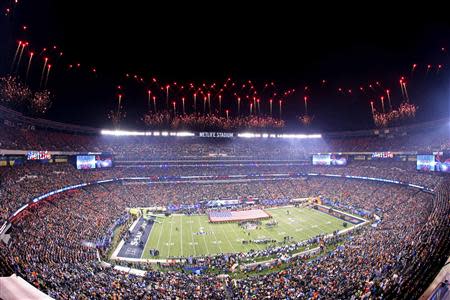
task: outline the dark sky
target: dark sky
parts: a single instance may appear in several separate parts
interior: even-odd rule
[[[260,83],[274,80],[284,87],[300,90],[306,85],[310,86],[310,111],[316,116],[312,129],[327,130],[363,129],[371,127],[368,95],[340,95],[336,92],[338,87],[357,89],[359,85],[379,81],[393,92],[393,98],[400,98],[399,77],[407,76],[411,100],[421,108],[417,121],[439,118],[449,115],[448,55],[450,23],[438,14],[419,13],[414,15],[387,7],[373,8],[369,6],[357,12],[349,7],[316,8],[260,4],[251,7],[227,2],[212,5],[187,3],[182,5],[169,1],[154,6],[151,1],[41,1],[21,0],[11,17],[2,17],[0,22],[2,45],[0,49],[2,58],[1,74],[8,74],[17,39],[27,39],[36,50],[55,44],[64,51],[64,57],[57,64],[54,75],[50,80],[49,87],[55,94],[55,101],[47,117],[55,120],[97,126],[107,126],[106,112],[114,106],[115,85],[122,84],[127,89],[125,107],[128,113],[127,127],[140,127],[139,117],[145,110],[144,89],[124,81],[124,73],[137,73],[147,78],[154,76],[163,81],[192,81],[197,82],[223,80],[229,76],[237,80],[253,80]],[[285,117],[292,120],[301,112],[303,93],[299,91],[287,104]],[[75,74],[66,71],[63,66],[78,61],[85,66],[96,66],[98,75],[86,71]],[[442,72],[425,72],[425,64],[444,65]],[[39,81],[39,68],[36,64],[32,80]],[[420,66],[411,78],[412,63],[416,63]],[[324,78],[329,84],[325,90],[319,83]],[[19,28],[24,23],[29,27],[25,32]]]

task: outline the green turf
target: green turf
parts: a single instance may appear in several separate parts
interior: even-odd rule
[[[155,223],[145,247],[142,258],[158,258],[181,257],[211,255],[225,253],[247,252],[252,249],[259,250],[270,246],[270,244],[242,244],[242,240],[250,240],[268,238],[282,242],[284,236],[293,236],[295,242],[301,241],[320,234],[327,234],[344,228],[342,225],[343,221],[321,212],[307,208],[276,208],[267,210],[279,224],[273,228],[267,228],[264,221],[261,229],[245,231],[236,223],[215,224],[209,223],[207,215],[196,216],[174,215],[158,219],[162,223]],[[160,257],[151,257],[148,250],[152,248],[160,250]],[[201,229],[209,234],[203,235],[194,234]],[[285,214],[288,209],[291,215]]]

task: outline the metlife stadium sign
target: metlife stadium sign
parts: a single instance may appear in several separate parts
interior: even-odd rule
[[[233,133],[221,132],[199,132],[199,137],[216,138],[232,138],[234,137]]]

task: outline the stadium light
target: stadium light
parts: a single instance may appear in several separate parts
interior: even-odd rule
[[[295,139],[317,139],[322,138],[321,134],[278,134],[277,136],[278,138]]]
[[[260,134],[250,133],[240,133],[239,132],[238,137],[247,138],[253,138],[260,137]]]
[[[183,137],[188,137],[195,136],[195,134],[190,132],[178,132],[177,131],[176,136]]]
[[[114,130],[101,130],[101,134],[104,135],[123,136],[142,136],[146,135],[145,132],[130,131]]]
[[[147,136],[180,137],[193,137],[197,135],[193,132],[183,131],[177,132],[161,131],[141,131],[143,132],[136,131],[114,130],[101,130],[101,135],[122,136]],[[318,139],[322,138],[322,134],[277,134],[259,133],[245,132],[243,133],[238,133],[236,137],[245,138],[272,138],[295,139]]]
[[[247,133],[242,133],[238,134],[238,137],[245,138],[266,138],[268,137],[273,138],[294,139],[317,139],[322,138],[322,134],[270,134],[270,135],[265,133],[263,134],[253,133],[245,132]]]

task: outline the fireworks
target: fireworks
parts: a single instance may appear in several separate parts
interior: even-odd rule
[[[399,110],[400,118],[405,119],[410,118],[414,118],[417,112],[418,108],[417,106],[408,102],[405,102],[400,105]]]
[[[108,114],[108,119],[110,119],[114,127],[118,126],[122,120],[126,117],[126,113],[121,109],[117,109],[119,110],[111,110]]]
[[[25,80],[27,81],[29,76],[29,73],[31,65],[32,59],[34,55],[34,53],[32,52],[30,52],[29,60],[28,62]]]
[[[269,80],[262,82],[254,80],[225,78],[221,81],[165,81],[153,76],[146,78],[141,74],[129,73],[120,79],[132,80],[138,83],[140,88],[144,88],[145,93],[141,100],[146,100],[146,106],[155,116],[159,112],[170,111],[171,119],[177,119],[177,124],[183,124],[188,121],[197,124],[204,124],[217,121],[215,118],[243,124],[246,117],[254,123],[270,123],[268,116],[279,119],[293,115],[291,109],[298,109],[296,114],[301,125],[309,126],[315,118],[308,110],[313,111],[314,106],[310,107],[311,99],[321,99],[313,93],[320,89],[322,93],[329,93],[340,98],[352,97],[352,101],[357,101],[357,97],[375,99],[371,114],[377,127],[387,126],[402,120],[414,118],[418,108],[410,102],[414,97],[415,89],[411,89],[420,78],[440,74],[447,69],[443,61],[427,61],[419,57],[417,61],[411,61],[398,72],[411,78],[401,77],[399,82],[402,98],[396,103],[396,90],[385,89],[389,87],[398,89],[398,82],[387,82],[378,78],[356,82],[351,86],[344,83],[334,82],[333,78],[321,79],[296,84],[297,90],[301,92],[303,99],[296,100],[292,97],[296,90]],[[50,93],[46,90],[63,71],[78,72],[83,70],[96,77],[99,71],[93,66],[73,60],[69,61],[70,52],[53,43],[45,45],[34,45],[30,35],[33,28],[21,23],[19,28],[23,34],[11,47],[11,72],[14,76],[0,78],[0,101],[18,106],[29,105],[34,112],[45,113],[50,108]],[[122,93],[113,105],[115,109],[107,116],[117,125],[125,115],[128,104],[122,105]],[[34,94],[24,83],[43,90]],[[124,93],[127,88],[126,82],[116,88]],[[6,7],[6,14],[12,13],[14,5]],[[443,52],[447,52],[446,48],[438,47]],[[240,127],[232,123],[231,127]],[[293,100],[299,102],[292,105]],[[304,112],[301,106],[304,102]],[[403,102],[396,108],[397,104]],[[199,117],[201,111],[203,116]]]
[[[312,122],[314,118],[314,116],[311,116],[306,114],[304,115],[299,117],[298,119],[300,123],[304,126],[309,126]]]
[[[110,119],[112,123],[115,127],[119,125],[121,121],[122,120],[126,117],[126,113],[123,109],[122,102],[123,94],[119,93],[117,96],[117,108],[118,109],[109,111],[107,115],[108,119]],[[122,88],[119,86],[120,87],[119,90]]]
[[[144,115],[142,119],[146,126],[150,128],[180,129],[201,130],[225,130],[248,129],[276,129],[283,128],[286,123],[282,120],[276,119],[269,116],[259,116],[235,117],[233,118],[229,116],[230,111],[225,109],[226,116],[224,117],[213,115],[194,114],[188,115],[175,115],[169,111],[165,111],[158,113],[154,113],[150,112]]]
[[[257,82],[250,80],[239,81],[229,78],[222,81],[197,83],[177,81],[164,82],[152,76],[146,79],[138,74],[129,73],[124,76],[128,80],[133,80],[145,88],[147,106],[152,115],[146,115],[142,118],[147,125],[162,122],[172,128],[189,124],[199,128],[206,128],[213,124],[217,128],[279,128],[284,113],[283,109],[291,109],[292,97],[296,90],[280,88],[277,83],[271,81]],[[66,55],[56,45],[34,52],[28,41],[18,41],[11,67],[16,77],[9,76],[1,79],[0,101],[17,104],[29,103],[33,112],[42,114],[48,111],[51,104],[50,93],[46,89],[49,80],[59,74],[58,59],[65,59]],[[310,100],[319,84],[322,91],[327,89],[342,96],[369,96],[381,101],[377,101],[372,108],[372,116],[376,127],[389,126],[401,120],[414,118],[418,108],[411,102],[405,77],[401,77],[400,82],[402,104],[394,110],[390,91],[383,86],[387,83],[380,81],[372,81],[368,83],[361,83],[353,87],[342,85],[338,87],[331,81],[323,79],[315,83],[306,83],[297,90],[303,92],[304,111],[299,114],[298,122],[304,126],[310,126],[315,117],[309,114]],[[39,64],[40,74],[39,87],[45,90],[34,93],[17,79],[23,70],[24,80],[33,84],[33,68],[38,73],[37,63]],[[109,119],[117,126],[126,115],[121,102],[123,94],[119,94],[115,109],[108,114]],[[420,73],[432,71],[438,73],[445,65],[435,63],[421,66],[412,63],[411,74],[416,73],[416,78]],[[70,63],[67,68],[73,72],[81,67],[81,63]],[[21,67],[21,61],[26,52],[28,65]],[[97,74],[96,67],[85,67],[91,73]],[[121,93],[126,90],[126,86],[119,85],[118,89]],[[165,114],[164,110],[169,113],[169,119],[160,116]],[[199,114],[203,105],[203,115]]]
[[[34,113],[40,114],[44,114],[47,112],[51,105],[51,95],[50,91],[46,90],[43,90],[35,92],[33,97],[31,100],[30,106]]]
[[[42,87],[43,81],[44,80],[44,76],[46,68],[48,61],[48,57],[45,57],[44,59],[44,63],[42,69],[40,81],[40,85],[38,86]]]
[[[377,112],[373,105],[372,101],[371,106],[373,119],[376,127],[386,127],[390,125],[397,124],[403,120],[411,119],[415,118],[418,108],[416,105],[408,102],[404,102],[400,104],[399,108],[396,110],[392,110],[387,113],[383,113]]]
[[[304,126],[309,126],[312,122],[314,118],[314,116],[310,116],[308,113],[308,96],[305,95],[303,98],[304,102],[304,115],[300,116],[298,119],[299,122]]]
[[[14,106],[19,106],[23,104],[27,101],[32,97],[32,91],[28,87],[18,80],[18,78],[13,76],[8,76],[0,78],[0,101],[10,104]]]

